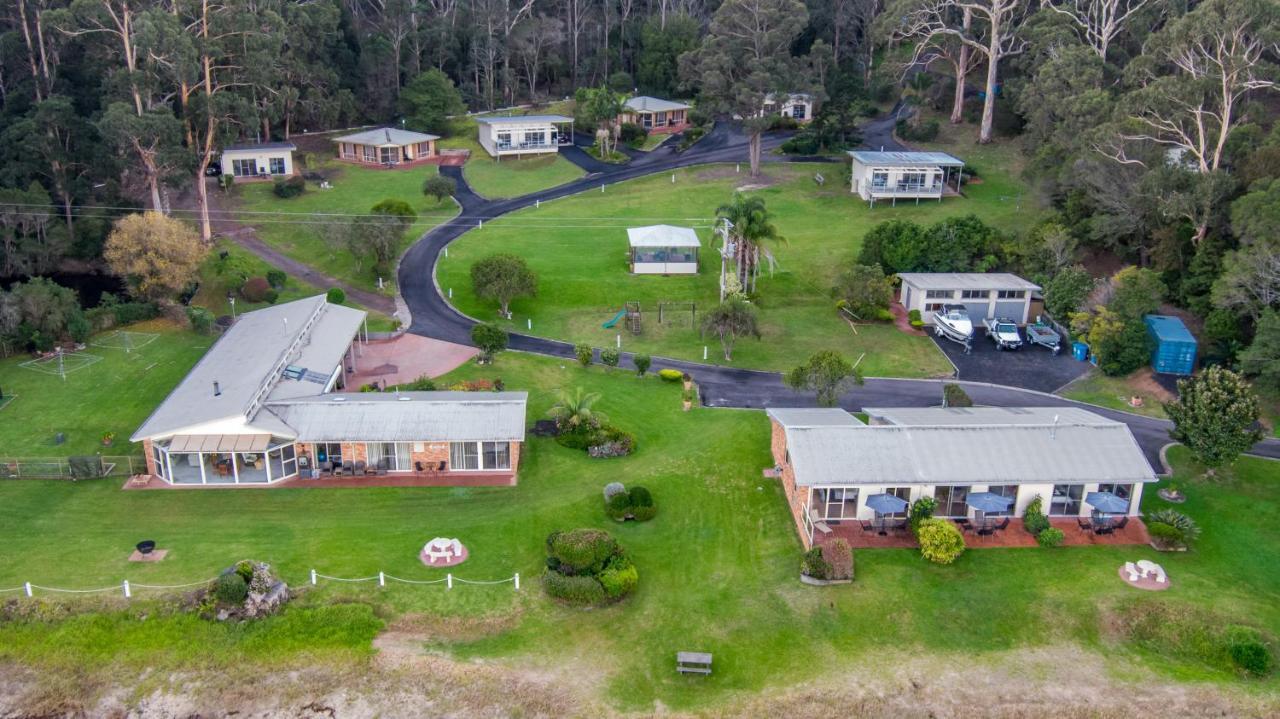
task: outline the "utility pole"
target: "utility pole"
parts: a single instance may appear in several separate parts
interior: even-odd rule
[[[728,257],[732,250],[731,245],[730,235],[733,225],[727,218],[721,218],[721,224],[716,228],[716,232],[720,237],[723,243],[720,249],[721,261],[721,268],[719,286],[720,293],[719,294],[720,302],[723,303],[725,299],[725,281]]]

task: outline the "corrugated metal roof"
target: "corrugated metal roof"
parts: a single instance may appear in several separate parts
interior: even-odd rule
[[[1056,421],[1061,424],[1102,425],[1116,422],[1095,413],[1076,407],[1022,407],[878,408],[864,407],[863,411],[871,418],[898,425],[927,425],[936,426],[959,425],[1052,425]]]
[[[1149,482],[1157,479],[1125,424],[1061,424],[1055,427],[1040,425],[810,427],[787,429],[787,446],[798,485],[853,484],[905,485],[910,484],[987,484]]]
[[[559,115],[508,115],[504,116],[496,116],[474,117],[476,122],[484,124],[491,124],[503,122],[514,123],[520,122],[533,123],[564,123],[573,122],[572,118]]]
[[[627,100],[625,106],[631,110],[645,112],[660,112],[684,109],[689,109],[689,105],[648,96],[637,96]]]
[[[332,142],[345,142],[373,146],[402,146],[440,139],[439,136],[394,128],[387,128],[383,127],[333,138]]]
[[[898,277],[905,283],[921,289],[961,290],[965,289],[990,290],[1041,290],[1038,285],[1010,273],[898,273]]]
[[[272,431],[288,430],[267,416],[257,423],[253,405],[255,398],[265,398],[264,390],[291,395],[290,389],[280,389],[277,367],[282,360],[295,364],[299,358],[317,363],[315,369],[330,372],[351,342],[364,319],[364,311],[328,304],[324,294],[244,313],[218,340],[133,435],[133,441],[175,433],[201,424],[225,420]],[[308,393],[319,394],[325,388],[306,382]],[[213,393],[217,381],[220,393]]]
[[[820,427],[825,426],[863,426],[862,422],[847,411],[837,408],[768,408],[767,415],[778,422],[784,428]]]
[[[252,151],[265,150],[284,150],[293,151],[297,149],[295,145],[291,142],[285,141],[279,142],[251,143],[245,143],[230,145],[224,148],[222,152]]]
[[[919,152],[848,150],[848,154],[861,164],[866,165],[889,166],[933,166],[956,167],[963,166],[964,162],[947,153],[941,152]]]
[[[267,409],[296,430],[300,439],[318,441],[524,441],[526,392],[404,392],[388,393],[333,394],[269,403]]]
[[[690,228],[662,224],[627,229],[630,247],[699,247],[700,243],[694,230]]]

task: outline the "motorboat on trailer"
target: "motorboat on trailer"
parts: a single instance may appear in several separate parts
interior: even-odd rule
[[[944,304],[941,311],[934,312],[935,334],[966,346],[970,346],[974,333],[974,327],[965,306],[957,304]]]

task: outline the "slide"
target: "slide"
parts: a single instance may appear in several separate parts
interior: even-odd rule
[[[626,314],[626,310],[624,309],[616,314],[612,319],[604,323],[602,327],[606,329],[612,329]]]

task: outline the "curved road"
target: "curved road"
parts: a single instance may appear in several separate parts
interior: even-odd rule
[[[515,198],[491,200],[479,196],[466,184],[461,167],[442,167],[439,171],[455,180],[461,212],[458,217],[425,233],[402,257],[398,277],[400,290],[413,319],[407,331],[468,346],[474,320],[458,312],[445,298],[435,283],[435,266],[443,247],[480,223],[532,205],[643,176],[701,164],[746,161],[747,138],[735,127],[720,122],[708,135],[684,153],[678,153],[671,142],[622,166],[600,163],[577,147],[560,148],[565,157],[589,173],[573,182]],[[815,406],[813,395],[795,392],[783,385],[780,373],[740,369],[655,357],[653,369],[672,368],[690,373],[698,380],[704,404],[714,407],[761,408],[772,406]],[[1013,387],[960,381],[975,403],[994,406],[1080,406],[1128,425],[1157,473],[1163,471],[1159,453],[1169,442],[1170,422],[1075,402],[1057,396]],[[939,406],[943,380],[868,378],[865,384],[844,396],[839,405],[854,412],[865,406]],[[511,334],[510,349],[563,358],[573,358],[572,343],[520,334]],[[892,126],[898,112],[898,107],[887,117],[864,125],[864,137],[877,148],[904,149],[892,137]],[[1252,454],[1280,460],[1280,439],[1266,439],[1253,448]],[[764,159],[770,162],[791,160],[767,153],[785,140],[785,134],[769,134],[764,137]],[[631,353],[623,353],[623,364],[631,364]]]

